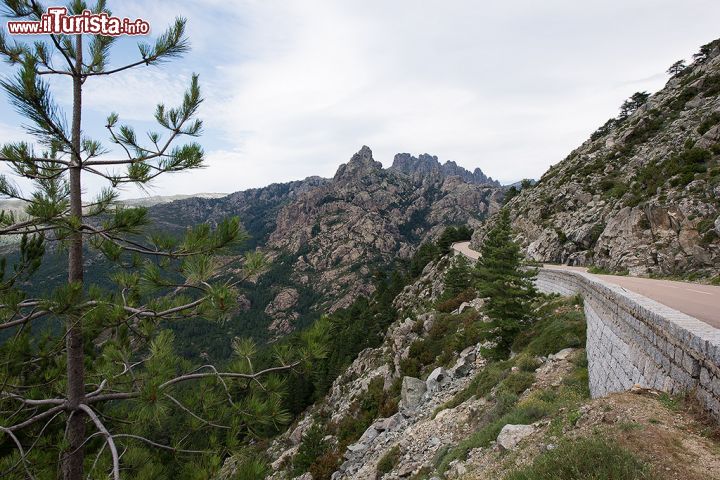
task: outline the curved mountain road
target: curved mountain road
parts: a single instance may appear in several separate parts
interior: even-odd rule
[[[624,276],[608,275],[596,275],[607,282],[612,283],[639,294],[698,319],[716,328],[720,328],[720,286],[715,286],[675,281]],[[452,245],[454,250],[472,260],[476,260],[480,257],[478,252],[470,248],[470,242],[459,242]],[[544,268],[587,272],[587,268],[545,264]]]

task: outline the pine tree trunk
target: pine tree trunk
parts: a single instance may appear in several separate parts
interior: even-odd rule
[[[83,480],[84,449],[81,445],[85,439],[85,416],[76,408],[84,399],[85,391],[83,338],[81,318],[70,316],[67,320],[67,336],[66,340],[67,354],[67,397],[72,414],[68,420],[67,428],[68,450],[64,456],[62,468],[64,480]],[[81,139],[82,79],[80,75],[82,67],[82,37],[78,35],[76,41],[76,66],[73,78],[73,96],[72,139],[73,152],[70,173],[70,203],[71,215],[78,219],[82,219],[81,168],[81,159],[80,155]],[[83,283],[83,242],[81,232],[71,234],[68,258],[68,283]]]

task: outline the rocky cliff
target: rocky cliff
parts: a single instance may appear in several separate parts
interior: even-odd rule
[[[471,172],[451,161],[447,161],[443,164],[439,162],[438,157],[425,154],[414,157],[408,153],[400,153],[395,156],[393,163],[390,169],[398,171],[414,177],[422,177],[441,176],[445,177],[456,176],[461,178],[467,183],[499,187],[500,183],[485,175],[481,169],[477,168]]]
[[[360,295],[368,295],[372,290],[370,275],[373,268],[385,266],[399,259],[407,259],[423,240],[437,236],[445,226],[457,224],[479,225],[484,218],[498,209],[502,199],[503,190],[485,182],[467,181],[460,175],[451,175],[439,167],[428,170],[397,167],[397,161],[390,169],[383,169],[382,164],[374,160],[369,147],[363,147],[348,163],[341,165],[331,181],[303,193],[283,207],[277,217],[277,226],[270,236],[265,249],[272,253],[290,252],[294,259],[293,276],[299,283],[312,286],[330,311],[347,306]]]
[[[263,315],[273,337],[285,334],[307,323],[303,317],[348,306],[358,297],[371,294],[373,290],[372,274],[375,269],[384,269],[396,261],[408,258],[423,241],[437,236],[448,225],[477,225],[500,207],[504,191],[498,184],[484,175],[480,169],[470,172],[452,162],[441,164],[436,158],[425,154],[416,159],[408,154],[398,154],[392,167],[384,169],[381,163],[374,160],[370,148],[364,147],[347,162],[340,166],[332,179],[312,177],[303,180],[238,192],[222,198],[194,198],[153,206],[150,211],[155,227],[166,232],[179,232],[191,225],[203,222],[215,223],[223,217],[238,216],[252,238],[245,248],[260,248],[275,264],[270,294],[252,303],[252,310],[241,315]]]
[[[519,239],[529,256],[536,260],[581,265],[593,265],[612,271],[628,270],[631,274],[688,275],[720,275],[720,40],[703,47],[693,64],[671,78],[664,89],[647,98],[640,93],[624,105],[624,114],[608,122],[565,159],[549,169],[535,187],[525,189],[508,204]],[[479,248],[486,229],[476,229],[474,247]]]

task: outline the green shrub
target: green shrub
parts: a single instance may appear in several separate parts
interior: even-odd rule
[[[720,123],[720,112],[714,112],[707,118],[698,126],[697,131],[700,135],[703,135],[713,127],[719,123]]]
[[[532,386],[535,377],[533,373],[520,370],[519,371],[513,372],[499,384],[498,389],[504,391],[518,395],[520,394]]]
[[[379,461],[377,467],[377,478],[381,478],[385,474],[390,472],[396,466],[401,454],[400,448],[397,444],[389,450]]]
[[[583,312],[579,310],[569,310],[547,318],[543,318],[520,335],[512,347],[515,352],[523,349],[527,353],[534,356],[545,356],[559,351],[565,348],[579,348],[584,347],[586,338],[586,324]]]
[[[384,378],[381,376],[377,376],[370,381],[366,390],[350,407],[349,413],[339,421],[335,427],[335,433],[341,442],[352,442],[359,438],[377,417],[388,417],[392,415],[397,411],[399,396],[395,388],[388,391],[384,391]]]
[[[605,223],[597,223],[591,228],[590,233],[590,247],[592,247],[596,244],[606,227]]]
[[[441,312],[447,313],[451,312],[455,310],[463,303],[468,302],[476,298],[476,293],[474,288],[468,288],[449,300],[441,301],[436,305],[436,309]]]
[[[530,466],[515,471],[506,476],[504,480],[637,480],[650,478],[650,472],[648,466],[638,459],[630,452],[616,444],[611,440],[600,437],[590,437],[561,443],[557,449],[539,455]]]
[[[307,432],[303,435],[301,443],[296,454],[293,459],[293,475],[298,476],[309,470],[311,466],[320,457],[326,453],[328,446],[323,440],[326,434],[324,430],[317,421],[316,421]]]

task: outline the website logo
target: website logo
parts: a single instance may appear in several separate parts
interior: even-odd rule
[[[131,36],[146,35],[150,32],[150,24],[142,19],[136,19],[122,18],[111,16],[106,13],[96,13],[86,10],[78,15],[69,15],[66,7],[50,7],[39,21],[7,21],[7,31],[13,35],[31,35],[54,34],[71,35],[86,34],[117,37],[127,35]]]

